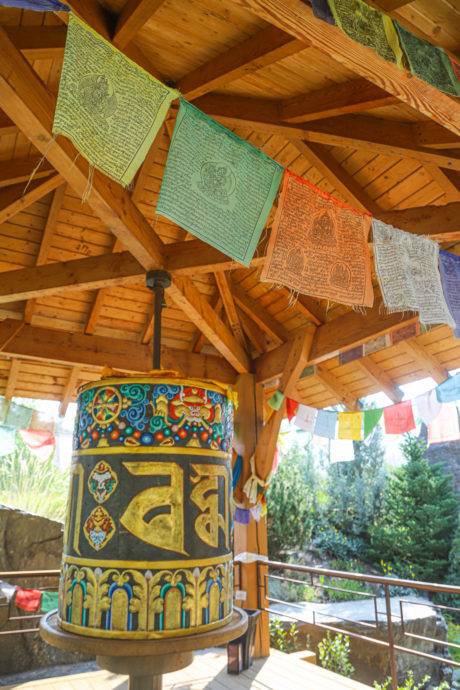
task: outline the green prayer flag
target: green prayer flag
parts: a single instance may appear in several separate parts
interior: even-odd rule
[[[372,432],[379,422],[381,418],[383,413],[383,409],[370,409],[362,411],[364,415],[363,432],[363,438],[365,439]]]
[[[25,429],[29,428],[33,411],[31,408],[11,402],[5,417],[5,426],[15,429]]]
[[[283,393],[281,391],[277,390],[273,394],[268,401],[268,405],[274,410],[278,411],[281,407],[283,403],[285,397]]]
[[[249,265],[277,193],[282,176],[283,168],[265,154],[206,115],[182,99],[171,143],[156,212],[168,218],[212,246],[245,265]]]
[[[58,608],[58,592],[52,592],[42,591],[41,602],[41,611],[45,613],[49,612]]]
[[[74,15],[70,14],[61,78],[53,126],[53,135],[62,134],[69,138],[85,158],[94,166],[124,186],[129,185],[147,153],[166,116],[172,100],[178,97],[178,92],[167,87],[133,62]]]
[[[329,0],[329,5],[338,26],[352,39],[359,43],[372,49],[384,59],[402,66],[403,54],[399,42],[397,33],[390,17],[371,7],[361,0]]]
[[[435,46],[428,42],[412,34],[397,22],[394,23],[397,29],[402,47],[410,67],[411,73],[440,90],[450,95],[456,96],[460,96],[460,83],[454,71],[451,61],[443,49]]]

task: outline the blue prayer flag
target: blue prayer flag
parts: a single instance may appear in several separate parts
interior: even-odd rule
[[[439,402],[444,403],[460,400],[460,373],[458,373],[448,379],[436,387],[436,395]]]

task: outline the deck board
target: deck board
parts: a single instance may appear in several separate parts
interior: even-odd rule
[[[227,658],[224,650],[211,650],[196,654],[193,664],[187,668],[165,676],[164,690],[304,690],[371,690],[368,686],[353,680],[344,678],[312,664],[279,652],[273,651],[268,659],[258,659],[250,669],[237,676],[227,674],[226,668]],[[104,671],[100,671],[28,682],[7,686],[4,690],[126,690],[128,686],[126,677],[117,675]]]

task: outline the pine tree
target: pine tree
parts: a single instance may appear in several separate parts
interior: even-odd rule
[[[451,477],[445,475],[440,465],[430,465],[425,456],[426,448],[425,444],[410,434],[402,445],[402,450],[407,461],[391,475],[380,520],[371,531],[371,546],[373,558],[378,562],[384,561],[392,565],[393,572],[401,576],[411,576],[415,579],[442,582],[448,569],[450,550],[457,517],[456,499],[454,494]]]

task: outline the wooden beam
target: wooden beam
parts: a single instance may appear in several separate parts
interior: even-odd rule
[[[203,347],[206,342],[206,338],[198,328],[194,335],[190,349],[191,352],[201,352]],[[222,299],[221,299],[220,295],[215,295],[211,301],[211,305],[214,310],[216,315],[220,317],[223,309]],[[153,318],[152,320],[152,331],[153,329]]]
[[[113,36],[112,41],[115,46],[121,50],[125,48],[135,36],[145,23],[151,19],[151,18],[164,2],[164,0],[127,0],[118,18]]]
[[[364,190],[349,173],[345,170],[328,150],[324,146],[299,140],[293,142],[298,150],[333,186],[336,191],[349,203],[360,209],[368,212],[378,216],[379,210],[378,205],[372,200]]]
[[[377,0],[373,3],[380,9],[384,12],[390,12],[400,8],[412,2],[412,0]]]
[[[0,136],[13,135],[17,134],[18,129],[16,125],[4,112],[0,111]]]
[[[325,311],[322,307],[319,300],[313,297],[307,296],[308,295],[296,294],[292,302],[292,308],[305,316],[316,325],[321,325],[326,319]],[[291,291],[286,287],[280,287],[279,290],[281,292],[290,300],[292,297]]]
[[[64,389],[59,408],[59,416],[64,417],[67,411],[68,405],[72,398],[76,387],[77,387],[78,382],[81,375],[81,371],[80,367],[74,366],[71,370],[66,384]]]
[[[222,301],[224,310],[227,316],[230,327],[236,338],[244,349],[246,349],[246,343],[241,322],[239,316],[232,291],[232,283],[227,273],[223,272],[214,273],[216,282]]]
[[[48,178],[53,172],[52,166],[45,160],[39,169],[33,172],[37,165],[40,159],[36,157],[29,157],[27,158],[22,158],[5,161],[0,161],[0,188],[22,183],[27,183],[33,174],[33,181],[43,178]],[[23,184],[23,191],[25,185]]]
[[[5,27],[8,36],[15,46],[19,50],[30,60],[40,60],[62,58],[64,50],[67,30],[65,25],[49,26],[43,25],[39,27],[35,26],[17,26]]]
[[[383,391],[394,403],[400,402],[403,397],[403,393],[396,384],[392,381],[388,375],[379,365],[374,362],[370,356],[367,356],[355,361],[355,363],[368,378],[377,386],[379,391]]]
[[[0,191],[0,224],[4,223],[14,216],[45,196],[63,183],[63,178],[58,174],[54,174],[44,180],[33,180],[24,193],[24,182],[7,187]]]
[[[415,234],[426,235],[435,240],[442,242],[454,242],[460,240],[460,202],[455,202],[442,206],[426,206],[397,211],[380,211],[378,215],[379,219],[400,229],[408,231]]]
[[[18,359],[12,359],[8,375],[4,396],[6,400],[11,400],[14,394],[20,369],[21,363]]]
[[[434,379],[438,385],[447,379],[449,375],[447,370],[440,364],[434,356],[427,352],[423,345],[413,338],[399,343],[399,348],[405,351],[418,366],[425,372]]]
[[[38,254],[34,265],[39,266],[45,264],[47,260],[50,247],[52,242],[59,212],[61,208],[65,194],[66,184],[63,184],[55,190],[50,206]],[[24,310],[24,319],[26,323],[30,323],[32,318],[33,313],[35,306],[35,300],[31,299],[26,302]]]
[[[411,125],[416,143],[422,147],[430,147],[442,149],[452,149],[460,147],[460,139],[457,135],[442,127],[432,121],[414,123]]]
[[[19,324],[22,328],[18,331],[18,322],[8,319],[0,322],[0,343],[6,343],[2,351],[11,356],[25,357],[42,361],[52,361],[67,364],[100,368],[108,367],[122,371],[146,373],[151,370],[152,354],[150,346],[139,344],[131,341],[92,335],[69,333],[63,331]],[[165,368],[178,371],[184,376],[195,378],[206,378],[219,380],[226,383],[234,383],[237,373],[224,359],[214,356],[202,355],[176,349],[162,348],[162,363]]]
[[[180,79],[177,85],[182,95],[192,100],[212,90],[220,88],[231,82],[236,80],[308,47],[309,41],[300,41],[273,26],[268,26],[257,33],[190,72]]]
[[[144,275],[143,267],[127,252],[99,255],[86,258],[48,264],[35,267],[3,272],[0,284],[0,303],[8,303],[12,301],[24,299],[37,298],[47,295],[87,289],[92,289],[114,285],[139,283],[140,277]]]
[[[259,354],[261,354],[267,351],[267,343],[264,334],[257,324],[243,311],[237,307],[237,312],[244,331],[245,332],[255,351]]]
[[[237,268],[241,268],[241,264],[209,245],[199,240],[191,240],[172,243],[164,245],[164,254],[165,268],[176,275],[187,276],[193,276],[205,272],[228,271]],[[266,241],[259,244],[257,251],[258,256],[253,259],[250,264],[251,268],[261,265],[265,261],[266,247]]]
[[[392,105],[399,102],[399,100],[363,77],[328,87],[283,100],[279,106],[279,119],[291,122],[304,122],[359,112]]]
[[[412,75],[406,70],[402,70],[395,64],[386,61],[370,49],[354,41],[338,28],[314,17],[311,7],[301,0],[234,0],[237,4],[252,12],[262,19],[276,26],[299,39],[311,42],[312,46],[324,53],[328,59],[332,59],[378,86],[408,105],[458,135],[460,134],[460,104],[447,95],[440,92],[434,87]]]
[[[46,88],[36,73],[10,41],[5,31],[0,28],[0,50],[2,57],[0,64],[0,98],[3,109],[25,135],[48,159],[53,166],[79,195],[83,195],[87,185],[88,173],[88,164],[78,153],[69,140],[60,136],[55,143],[52,137],[52,124],[55,105],[55,99]],[[163,267],[162,244],[147,221],[130,199],[128,192],[119,185],[95,170],[92,188],[88,203],[96,214],[111,230],[146,269]]]
[[[357,404],[356,396],[349,391],[348,387],[341,382],[333,373],[321,365],[317,365],[315,375],[322,385],[336,401],[344,405],[347,409],[354,410]]]
[[[198,290],[190,279],[182,277],[175,277],[171,286],[167,289],[167,293],[175,303],[202,332],[227,361],[240,373],[246,373],[250,371],[251,365],[247,354],[221,319],[215,313],[207,300]]]
[[[240,285],[232,282],[232,291],[235,301],[242,311],[248,315],[270,339],[279,344],[289,339],[289,334],[281,323],[276,320],[261,304],[249,296]]]

